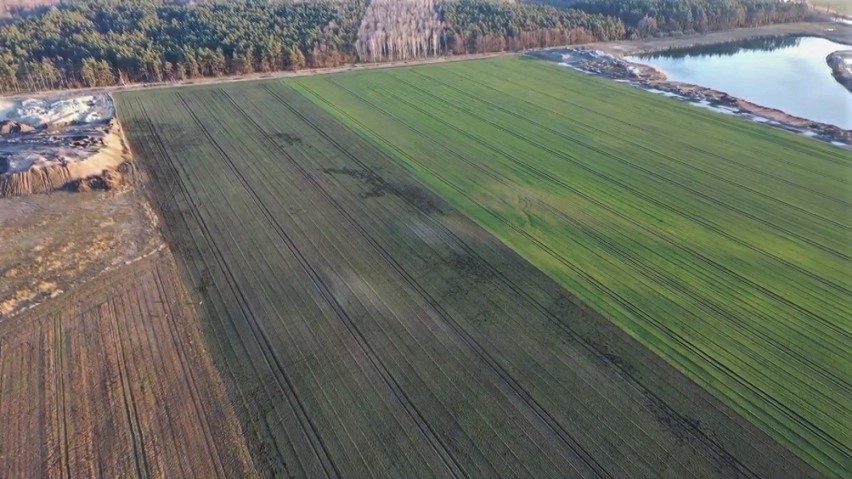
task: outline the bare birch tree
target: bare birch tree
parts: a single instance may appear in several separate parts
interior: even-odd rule
[[[435,0],[373,0],[367,10],[359,31],[356,47],[360,60],[373,62],[411,59],[440,54],[441,37],[444,27],[437,11]]]

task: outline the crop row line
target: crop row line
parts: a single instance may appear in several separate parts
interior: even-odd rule
[[[118,321],[115,312],[114,298],[109,304],[109,309],[114,310],[109,314],[111,323],[112,339],[117,347],[119,379],[122,391],[123,404],[125,413],[126,425],[128,427],[133,447],[133,459],[138,477],[150,477],[149,465],[146,458],[145,445],[140,425],[139,414],[133,393],[128,380],[127,361]]]
[[[545,69],[561,69],[561,67],[546,65],[541,65],[542,68],[525,70],[522,80],[527,84],[520,83],[509,78],[517,78],[514,72],[504,69],[500,70],[500,80],[514,85],[523,90],[527,90],[536,79],[532,76]],[[671,105],[666,104],[666,109],[676,109],[679,115],[688,115],[701,121],[722,124],[727,119],[722,116],[708,115],[706,111],[679,103],[675,103]],[[579,104],[575,101],[569,103],[574,107],[596,116],[600,116],[632,129],[653,133],[648,127],[627,122],[624,118],[620,118]],[[771,139],[777,139],[777,132],[760,126],[745,123],[750,134]],[[551,93],[552,89],[542,88],[535,88],[536,93],[565,104],[566,99]],[[773,157],[772,161],[779,162],[798,170],[809,171],[805,164]],[[569,93],[575,98],[580,98],[584,96],[585,92],[573,89],[569,85],[561,84],[558,91]],[[618,92],[621,87],[606,80],[590,79],[609,91]],[[796,152],[806,156],[812,152],[806,147],[795,142],[784,146],[792,149]],[[828,161],[842,167],[852,166],[849,162],[836,154]],[[479,68],[487,66],[484,62],[477,65],[471,63],[468,68],[474,71],[483,71]],[[731,162],[731,160],[706,150],[698,150],[715,156],[720,160]],[[674,138],[666,138],[684,146],[690,146],[690,144]],[[455,75],[460,75],[456,69],[444,69]],[[732,162],[736,167],[747,166],[740,162]],[[759,170],[754,171],[766,175],[771,175],[770,172]],[[485,78],[498,76],[485,74]],[[837,201],[839,199],[831,196],[831,200]],[[715,140],[725,140],[716,136]]]
[[[779,204],[785,208],[790,208],[810,216],[814,216],[827,223],[847,231],[852,231],[852,227],[803,208],[780,198],[763,192],[732,179],[722,176],[707,169],[702,168],[694,161],[687,162],[662,151],[652,149],[635,139],[628,137],[618,137],[619,141],[683,167],[688,170],[695,170],[724,184],[733,186],[749,193]],[[520,114],[483,97],[472,97],[469,92],[415,69],[411,72],[434,83],[450,89],[469,99],[487,104],[496,109],[551,133],[621,162],[655,177],[660,180],[662,176],[621,156],[616,156],[562,130],[557,130],[528,116]],[[535,104],[525,98],[501,92],[504,97],[508,96],[514,100],[538,109],[542,109],[553,115],[584,127],[601,137],[609,136],[608,132],[599,127],[575,117],[568,118],[562,112]],[[711,151],[673,139],[674,144],[688,146],[693,150],[714,158],[714,160],[727,162],[739,167],[742,163],[731,160]],[[836,198],[815,190],[805,189],[809,193],[823,197],[844,206],[852,207],[852,203],[848,203],[842,198]],[[471,77],[455,72],[457,76],[466,82],[497,92],[495,88]],[[625,121],[597,111],[595,114],[621,124]],[[804,189],[802,185],[780,178],[774,178],[790,186]],[[589,112],[588,108],[572,103],[572,107]],[[397,80],[408,84],[396,75]],[[508,83],[513,83],[509,80],[502,79]],[[640,130],[645,128],[639,125]],[[684,184],[678,186],[685,188]]]
[[[158,266],[153,270],[154,284],[158,289],[160,298],[162,298],[166,316],[165,320],[171,340],[179,354],[180,365],[189,388],[194,405],[193,410],[196,414],[196,418],[202,430],[208,450],[212,453],[216,471],[222,479],[227,477],[221,461],[221,453],[213,437],[209,422],[206,420],[210,416],[206,406],[206,402],[202,401],[197,383],[196,376],[190,369],[186,359],[189,355],[187,348],[183,341],[179,341],[174,319],[179,316],[174,313],[174,306],[165,288],[163,277]]]
[[[629,218],[612,208],[590,199],[590,197],[572,187],[554,175],[531,165],[501,150],[500,153],[513,159],[515,163],[530,170],[536,177],[548,180],[560,187],[569,189],[620,217],[641,228],[637,221]],[[835,324],[826,322],[826,320],[778,295],[755,283],[751,282],[757,288],[774,299],[807,315],[814,321],[822,322],[839,334],[849,336]],[[396,97],[396,101],[402,102],[428,116],[435,122],[444,123],[442,119],[423,110],[401,97]],[[467,132],[460,133],[487,148],[493,149],[488,142]],[[537,145],[541,148],[548,150],[552,153],[559,154],[543,145]],[[467,114],[477,116],[469,111],[455,107]],[[513,134],[507,130],[502,129],[505,133]],[[437,97],[435,101],[445,101]],[[480,118],[480,119],[487,122],[489,120]],[[454,106],[447,103],[450,108]],[[653,231],[651,235],[657,235]],[[492,125],[500,128],[497,124]]]
[[[419,90],[424,93],[428,94],[432,98],[452,108],[458,109],[466,114],[473,116],[482,121],[488,123],[514,137],[549,151],[570,161],[581,168],[610,182],[614,182],[624,188],[628,188],[632,194],[639,194],[638,190],[612,177],[591,168],[581,161],[565,153],[554,150],[546,146],[533,142],[527,138],[515,132],[500,125],[493,121],[466,109],[462,109],[459,105],[450,103],[439,95],[435,95],[419,87],[397,77],[396,79],[412,88]],[[602,150],[578,138],[569,135],[565,132],[556,130],[548,126],[535,121],[526,116],[522,116],[517,113],[496,104],[483,98],[475,98],[475,101],[479,101],[487,104],[492,107],[521,120],[530,123],[551,133],[583,146],[602,155],[613,157],[611,153]],[[622,156],[615,156],[614,158],[635,168],[639,169],[647,174],[665,182],[676,184],[664,176],[637,165]],[[794,264],[787,264],[787,266],[792,267],[818,281],[826,281],[825,278],[819,277],[808,271],[801,268]],[[571,118],[571,121],[583,124],[597,132],[600,135],[606,136],[608,133],[600,129],[583,123],[580,120]],[[834,288],[842,290],[845,294],[852,295],[852,291],[840,285],[835,284],[832,282],[828,284]],[[721,230],[718,226],[707,224],[706,221],[700,224],[720,234]],[[695,221],[695,217],[691,215],[685,215],[682,209],[672,209],[683,216]],[[445,84],[449,88],[454,90],[470,98],[463,90]],[[744,210],[728,205],[727,207],[742,214]],[[704,195],[683,185],[679,186],[693,193]],[[560,113],[550,110],[553,113],[563,118],[569,119]],[[727,239],[742,241],[735,237],[726,235]],[[472,83],[479,84],[487,88],[491,88],[474,80],[470,80]],[[764,223],[772,229],[777,229],[777,227],[769,223]],[[742,244],[751,249],[758,248],[749,244]],[[642,147],[632,141],[621,139],[635,144],[633,146]],[[715,201],[709,197],[704,199],[713,203]],[[772,258],[780,261],[784,260],[773,255]],[[527,100],[520,98],[518,100],[525,103],[529,103]],[[668,160],[673,158],[669,155],[664,155]],[[830,253],[841,254],[830,250],[825,251]],[[842,254],[843,259],[851,259]],[[444,84],[436,79],[432,81]],[[665,207],[667,206],[661,203],[657,205]],[[646,194],[641,196],[647,200]],[[651,153],[660,154],[655,152]]]

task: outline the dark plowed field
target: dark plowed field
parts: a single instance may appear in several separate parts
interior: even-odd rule
[[[811,476],[814,471],[601,317],[577,304],[562,288],[400,169],[395,163],[295,91],[277,82],[130,93],[116,99],[133,151],[155,181],[153,195],[165,220],[169,241],[203,303],[207,343],[229,386],[261,474],[304,477],[500,477],[754,477]]]
[[[188,304],[171,256],[164,251],[98,278],[73,293],[51,301],[0,326],[0,478],[142,477],[211,478],[253,477],[254,471],[234,413],[203,345],[195,313]]]

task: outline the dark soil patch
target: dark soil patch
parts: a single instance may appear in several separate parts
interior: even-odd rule
[[[322,171],[327,174],[348,176],[360,180],[367,186],[367,190],[359,195],[363,198],[375,198],[391,194],[402,198],[424,213],[431,213],[446,214],[434,201],[434,195],[420,187],[410,184],[397,185],[387,181],[372,170],[349,168],[327,168]]]
[[[285,132],[278,132],[271,135],[275,138],[284,142],[289,146],[293,146],[297,144],[302,144],[302,138],[294,134]]]

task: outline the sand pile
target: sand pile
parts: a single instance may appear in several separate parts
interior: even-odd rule
[[[120,165],[129,160],[129,155],[123,141],[120,128],[115,122],[109,128],[109,132],[103,139],[103,146],[96,152],[87,158],[74,161],[61,157],[53,159],[39,158],[24,170],[9,172],[0,176],[0,197],[45,193],[65,188],[75,191],[104,190],[111,189],[121,184],[121,174],[117,171]],[[72,185],[75,181],[79,184]]]
[[[0,122],[0,135],[9,135],[16,134],[29,133],[35,131],[35,129],[33,126],[13,120],[4,120]]]
[[[75,192],[84,192],[101,190],[106,191],[115,190],[123,184],[124,180],[123,176],[118,170],[110,169],[105,169],[100,174],[81,179],[74,180],[68,184],[66,189]]]
[[[122,175],[117,169],[130,158],[119,125],[112,117],[114,110],[109,96],[99,95],[46,100],[27,100],[14,104],[0,105],[7,117],[0,125],[0,131],[8,130],[8,134],[0,138],[0,197],[45,193],[61,189],[76,191],[105,190],[113,189],[122,184]]]
[[[50,192],[62,188],[71,180],[71,176],[66,165],[51,165],[46,167],[34,167],[27,170],[4,175],[0,179],[0,197],[17,196]]]

